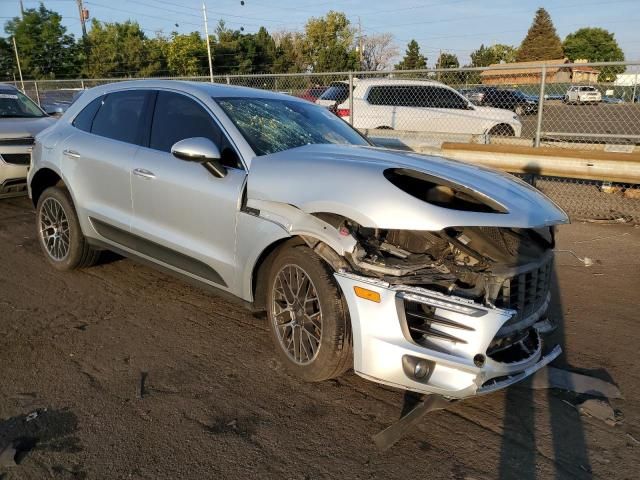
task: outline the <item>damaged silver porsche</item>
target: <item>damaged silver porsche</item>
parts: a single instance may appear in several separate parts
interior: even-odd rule
[[[446,159],[376,148],[346,123],[321,107],[287,96],[245,88],[184,82],[136,81],[98,87],[86,92],[53,127],[36,138],[28,187],[37,212],[37,230],[45,257],[56,269],[69,270],[94,264],[103,249],[116,251],[245,301],[252,309],[266,311],[277,354],[293,373],[310,382],[336,377],[351,367],[364,378],[403,389],[457,399],[495,391],[527,377],[559,355],[561,349],[545,347],[538,328],[550,303],[555,225],[568,222],[566,214],[539,191],[510,175]]]

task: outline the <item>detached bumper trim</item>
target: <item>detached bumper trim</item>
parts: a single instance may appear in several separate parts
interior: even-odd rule
[[[553,350],[541,358],[540,361],[517,374],[500,381],[495,382],[489,385],[478,388],[475,394],[479,395],[491,393],[517,383],[533,374],[542,368],[546,366],[552,361],[556,359],[562,352],[562,348],[558,345],[556,345]]]

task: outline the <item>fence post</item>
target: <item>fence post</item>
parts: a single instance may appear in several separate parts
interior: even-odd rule
[[[349,72],[349,77],[349,121],[352,126],[353,126],[354,122],[353,99],[353,72]]]
[[[226,75],[226,82],[229,86],[230,82],[230,78],[229,75]]]
[[[634,84],[633,86],[632,99],[631,103],[637,103],[636,100],[636,94],[638,82],[638,73],[636,70]]]
[[[546,73],[546,64],[542,64],[541,79],[538,106],[537,119],[537,123],[534,143],[534,147],[539,147],[540,145],[541,132],[543,116],[544,97],[545,93]]]
[[[34,87],[35,91],[36,99],[38,106],[41,106],[41,103],[39,94],[39,90],[38,85],[36,80],[34,80]]]
[[[84,91],[85,88],[84,79],[81,79],[81,87]]]

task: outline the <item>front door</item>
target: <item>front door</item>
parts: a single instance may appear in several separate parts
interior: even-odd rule
[[[131,232],[140,238],[139,251],[162,263],[224,289],[233,284],[235,271],[234,265],[236,221],[246,174],[235,151],[210,113],[199,101],[184,94],[159,90],[156,100],[148,147],[141,147],[133,166],[131,180],[133,204],[133,219]],[[170,154],[171,146],[180,140],[193,137],[210,138],[221,150],[223,163],[228,167],[228,175],[217,179],[200,164],[181,160]]]

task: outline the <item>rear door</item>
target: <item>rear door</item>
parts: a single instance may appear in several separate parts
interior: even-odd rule
[[[78,203],[77,207],[80,215],[92,218],[94,226],[100,222],[128,231],[130,227],[132,212],[130,178],[131,166],[142,141],[144,125],[147,120],[150,92],[145,90],[127,90],[107,94],[93,101],[78,114],[73,122],[75,129],[74,133],[63,141],[61,147],[63,154],[63,168],[74,187],[74,194]]]
[[[138,251],[173,268],[224,289],[234,283],[235,229],[237,216],[246,175],[236,149],[207,108],[198,100],[185,94],[169,91],[158,91],[147,146],[142,147],[131,170],[133,213],[132,234],[140,239]],[[223,164],[228,167],[228,175],[217,179],[200,164],[181,160],[170,154],[171,148],[177,141],[192,137],[206,137],[213,141],[221,151]]]

